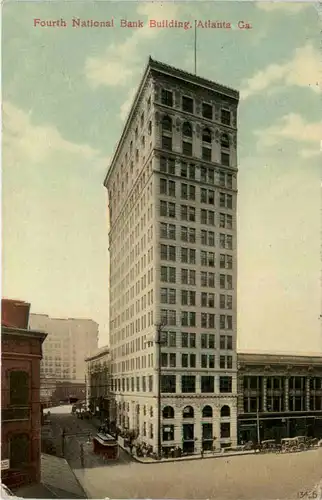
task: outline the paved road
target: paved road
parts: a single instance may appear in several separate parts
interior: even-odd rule
[[[104,466],[107,467],[113,465],[113,462],[105,462],[102,457],[95,455],[92,450],[92,443],[90,436],[97,432],[97,428],[92,424],[90,420],[82,420],[78,418],[70,413],[51,413],[51,419],[54,430],[55,428],[56,437],[64,428],[66,434],[63,454],[73,469],[77,469],[82,468],[80,457],[80,445],[83,444],[84,454],[84,467],[87,468],[100,467]],[[121,449],[120,456],[117,462],[120,465],[132,462],[132,458],[125,452]],[[60,449],[63,444],[59,441]]]
[[[155,499],[159,498],[186,499],[255,500],[297,500],[301,498],[308,498],[305,493],[310,491],[322,478],[322,449],[300,453],[286,454],[249,455],[240,457],[220,458],[156,464],[141,464],[132,462],[124,466],[88,468],[74,471],[90,498],[144,498]]]

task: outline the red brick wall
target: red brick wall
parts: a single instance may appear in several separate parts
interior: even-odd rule
[[[1,322],[6,326],[20,328],[24,329],[28,329],[29,324],[29,320],[30,304],[25,302],[8,299],[2,299],[1,304]]]
[[[9,446],[10,438],[12,434],[24,432],[28,434],[30,439],[30,462],[26,472],[19,475],[19,471],[3,471],[2,478],[3,482],[12,488],[17,484],[24,484],[40,481],[41,417],[40,392],[40,377],[41,343],[40,339],[36,339],[13,336],[2,331],[1,344],[2,349],[1,356],[2,364],[1,368],[2,382],[2,392],[1,397],[2,409],[8,408],[10,400],[10,370],[21,370],[25,371],[29,374],[30,386],[30,397],[29,401],[30,413],[30,419],[26,421],[21,421],[1,422],[2,439],[1,454],[2,459],[9,458]]]

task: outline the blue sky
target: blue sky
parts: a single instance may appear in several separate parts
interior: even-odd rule
[[[193,72],[194,30],[170,29],[152,29],[147,26],[149,19],[208,20],[231,22],[232,29],[198,29],[198,74],[240,90],[241,98],[239,109],[239,181],[238,222],[239,226],[238,341],[240,349],[319,352],[322,348],[322,340],[319,317],[321,309],[320,208],[321,193],[320,148],[322,129],[320,118],[320,40],[318,14],[315,4],[293,3],[208,2],[154,3],[132,2],[53,2],[10,2],[3,5],[3,292],[4,296],[31,301],[33,311],[55,316],[90,317],[100,323],[101,343],[107,342],[108,324],[108,249],[107,198],[102,183],[136,89],[150,54],[153,58]],[[115,28],[71,28],[72,17],[102,21],[114,18]],[[67,28],[34,28],[34,19],[55,20],[62,18],[68,23]],[[120,19],[145,21],[142,29],[119,28]],[[237,29],[238,21],[250,22],[252,30]]]

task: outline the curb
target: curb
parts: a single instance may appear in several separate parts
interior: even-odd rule
[[[255,454],[255,451],[248,451],[237,453],[222,453],[215,455],[207,455],[202,457],[200,456],[182,457],[167,459],[158,460],[154,460],[150,462],[141,460],[136,455],[131,455],[129,451],[125,448],[119,444],[120,448],[121,448],[129,455],[133,458],[133,460],[141,464],[149,464],[147,465],[154,464],[167,463],[176,462],[176,463],[196,460],[211,459],[217,459],[222,458],[235,457]]]

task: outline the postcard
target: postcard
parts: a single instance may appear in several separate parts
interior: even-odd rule
[[[321,498],[322,455],[321,214],[321,5],[309,2],[185,1],[5,1],[2,6],[2,239],[2,311],[1,315],[2,409],[2,496],[61,498],[239,499],[256,500]]]

